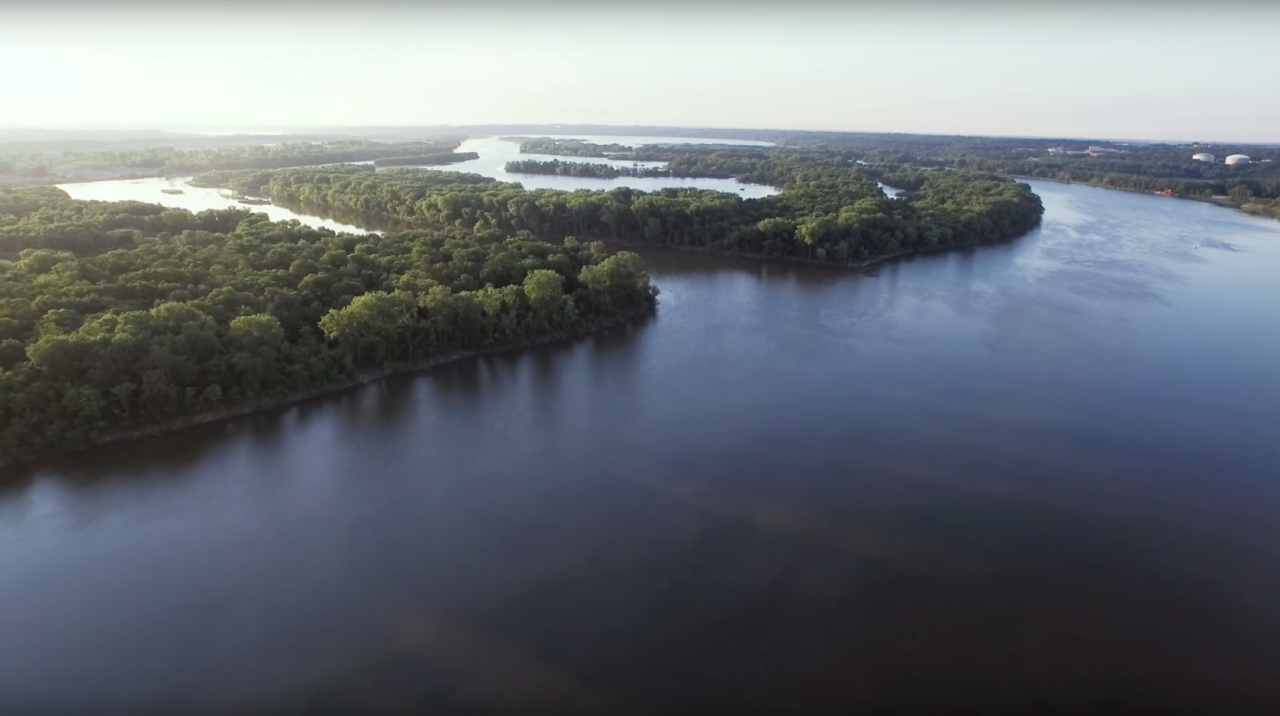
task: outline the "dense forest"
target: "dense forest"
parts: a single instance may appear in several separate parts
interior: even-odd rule
[[[555,337],[576,335],[653,309],[656,295],[641,259],[625,251],[609,256],[599,243],[543,242],[527,232],[455,227],[363,235],[337,234],[234,209],[191,213],[138,202],[75,202],[54,187],[0,191],[0,465],[74,449],[131,429],[278,400],[351,382],[371,371],[418,364],[461,352],[516,346]]]
[[[686,188],[643,192],[623,187],[608,191],[526,190],[518,184],[493,181],[474,175],[418,170],[375,172],[359,166],[286,170],[275,173],[265,189],[277,204],[385,227],[525,231],[544,238],[575,236],[701,248],[846,265],[904,253],[1010,239],[1036,226],[1044,209],[1027,185],[993,175],[962,171],[929,171],[918,189],[903,199],[888,199],[872,180],[853,167],[786,157],[757,166],[756,174],[773,178],[782,193],[761,199],[743,199],[735,194]]]

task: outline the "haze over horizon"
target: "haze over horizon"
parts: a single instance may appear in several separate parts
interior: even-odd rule
[[[0,63],[23,70],[11,73],[0,127],[119,127],[185,130],[501,124],[606,124],[1217,142],[1280,142],[1280,100],[1265,83],[1267,69],[1280,66],[1280,7],[1223,2],[1209,8],[1147,4],[1111,9],[1101,5],[1053,3],[954,7],[909,1],[886,7],[864,4],[659,5],[656,9],[608,9],[573,3],[530,6],[487,3],[423,7],[373,2],[356,9],[232,3],[197,9],[142,3],[109,7],[55,1],[9,7],[0,34]]]

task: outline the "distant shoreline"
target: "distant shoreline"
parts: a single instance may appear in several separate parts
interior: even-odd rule
[[[1243,211],[1257,216],[1261,213],[1245,209],[1245,205],[1238,204],[1227,197],[1214,196],[1209,198],[1178,195],[1167,195],[1157,192],[1148,190],[1109,186],[1097,183],[1040,177],[1013,175],[1008,175],[1012,178],[1022,181],[1044,181],[1070,185],[1077,185],[1139,194],[1144,195],[1194,201]]]

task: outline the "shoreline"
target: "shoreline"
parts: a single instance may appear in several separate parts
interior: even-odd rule
[[[1212,197],[1208,198],[1170,194],[1166,195],[1161,193],[1147,190],[1108,186],[1095,183],[1040,177],[1008,175],[1012,178],[1022,181],[1044,181],[1070,185],[1086,186],[1108,190],[1120,191],[1145,195],[1200,202],[1237,210],[1254,215],[1267,216],[1268,213],[1248,210],[1244,206],[1259,206],[1254,204],[1244,205],[1236,203],[1228,197]]]
[[[394,376],[420,372],[429,372],[435,368],[473,358],[509,353],[561,342],[572,342],[655,315],[657,304],[592,326],[581,332],[552,334],[519,344],[466,351],[458,351],[410,363],[399,363],[361,372],[345,380],[328,385],[275,397],[259,399],[238,405],[176,418],[160,423],[110,432],[75,448],[7,463],[0,463],[0,470],[30,468],[93,449],[147,437],[155,437],[191,428],[287,407],[309,400],[334,394]]]

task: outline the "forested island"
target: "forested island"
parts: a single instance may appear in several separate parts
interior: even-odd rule
[[[143,202],[76,202],[56,188],[0,189],[0,466],[69,451],[116,438],[244,412],[383,375],[465,355],[578,335],[652,311],[657,296],[641,259],[627,251],[609,255],[599,243],[541,241],[527,231],[506,232],[480,226],[355,235],[268,221],[265,216],[235,209],[190,213]]]
[[[666,176],[670,173],[664,169],[632,167],[619,167],[605,164],[586,162],[562,162],[558,160],[520,160],[505,163],[504,170],[509,173],[587,177],[609,179],[625,176],[636,177]]]
[[[539,138],[503,137],[502,140],[519,142],[520,153],[551,155],[590,157],[603,158],[615,154],[625,153],[633,151],[634,147],[614,143],[606,144],[598,144],[575,139],[556,139],[544,137]]]

